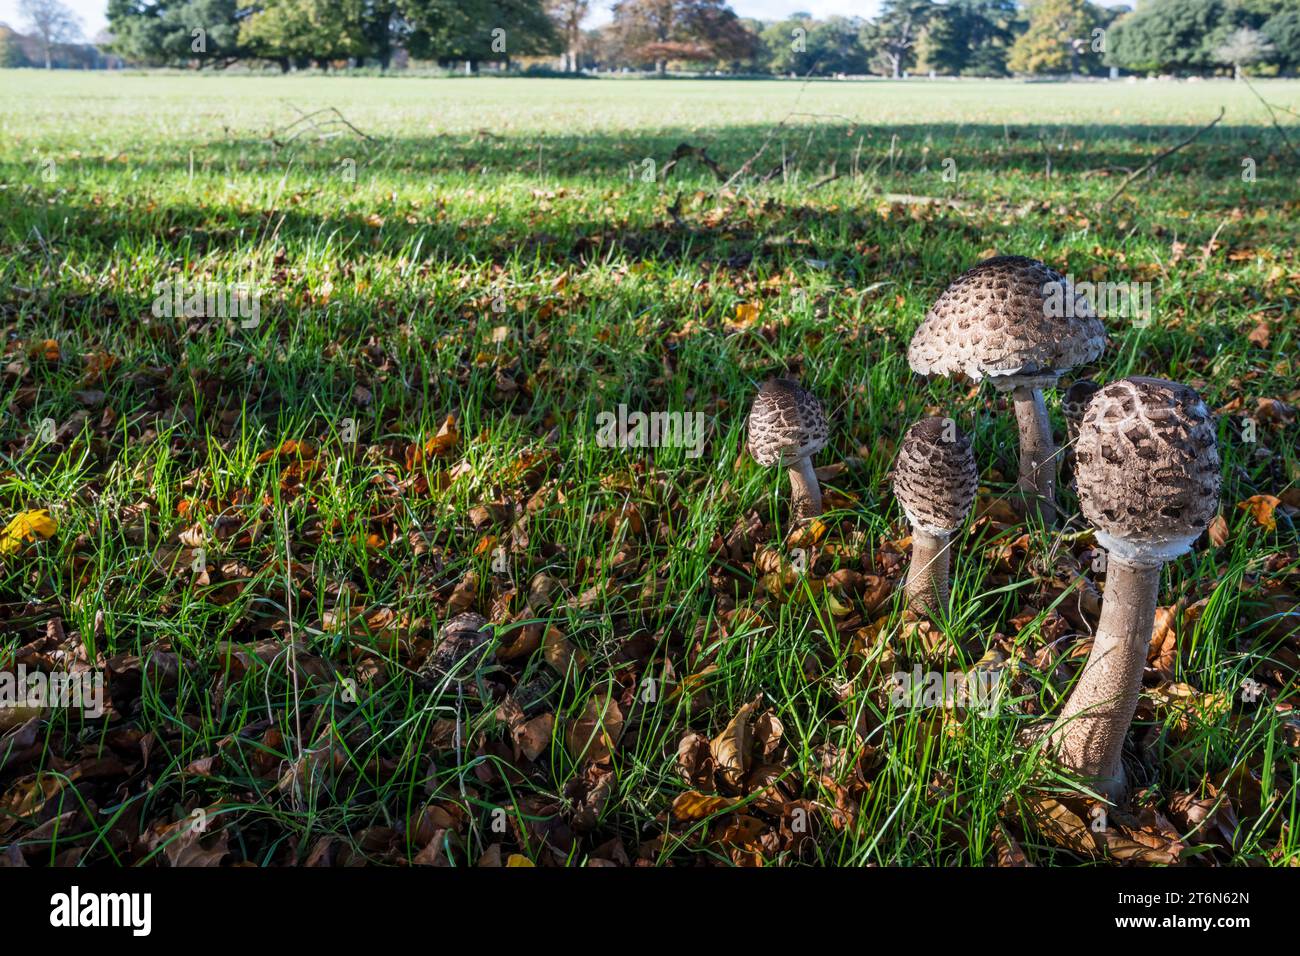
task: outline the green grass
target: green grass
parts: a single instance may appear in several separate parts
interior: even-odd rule
[[[1298,430],[1293,414],[1259,415],[1261,399],[1300,403],[1296,316],[1299,284],[1296,159],[1245,84],[796,83],[68,74],[0,72],[0,284],[5,332],[0,510],[51,509],[58,533],[5,558],[0,577],[0,660],[59,669],[75,658],[107,665],[112,714],[98,721],[62,709],[0,743],[0,841],[30,862],[477,862],[484,856],[581,865],[594,858],[659,863],[994,864],[1011,846],[1041,865],[1129,859],[1146,836],[1148,861],[1295,864],[1300,858],[1296,723]],[[1061,666],[1096,620],[1064,586],[1090,571],[1091,546],[1069,490],[1065,539],[992,515],[973,521],[957,550],[952,611],[937,630],[908,623],[892,587],[904,572],[906,524],[888,486],[895,442],[910,421],[942,410],[972,434],[989,506],[1015,473],[1015,427],[1006,403],[989,389],[915,379],[905,361],[907,339],[945,283],[991,250],[1035,256],[1080,279],[1153,283],[1155,321],[1109,320],[1110,345],[1091,378],[1150,373],[1192,383],[1219,414],[1227,541],[1200,546],[1165,570],[1160,605],[1190,604],[1165,669],[1151,672],[1132,747],[1146,773],[1132,807],[1114,814],[1107,854],[1030,823],[1029,795],[1074,788],[1014,735],[1061,703],[1074,665]],[[758,382],[788,370],[834,411],[827,534],[811,575],[764,576],[783,541],[788,484],[743,456],[744,415]],[[1017,666],[998,717],[886,706],[886,675],[897,667],[968,669],[993,648]],[[599,448],[595,416],[618,407],[704,413],[704,454]],[[152,316],[155,282],[251,282],[262,291],[260,324]],[[496,624],[493,652],[464,683],[414,680],[442,622],[468,608]],[[715,738],[760,695],[745,779],[682,777],[677,750],[689,733]],[[669,809],[689,789],[741,800],[701,820],[678,820]],[[612,698],[620,711],[608,759],[580,718]],[[1225,119],[1105,204],[1125,176],[1213,119]],[[412,465],[409,455],[451,416],[460,441]],[[1271,531],[1236,504],[1256,494],[1281,497]],[[1300,110],[1300,82],[1257,83],[1268,102]],[[1215,807],[1214,823],[1193,832],[1178,809],[1193,797]],[[297,117],[330,106],[349,121],[306,132]],[[824,586],[835,569],[867,574],[865,594]],[[727,182],[692,155],[663,171],[680,143],[705,149]],[[512,744],[522,719],[541,747],[531,760]],[[752,516],[753,546],[724,546],[731,529]],[[291,440],[313,443],[308,457],[266,455]],[[1263,685],[1259,701],[1240,700],[1245,677]],[[197,808],[208,816],[201,837],[184,826]]]

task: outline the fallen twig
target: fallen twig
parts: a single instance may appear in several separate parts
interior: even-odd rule
[[[711,171],[719,181],[725,181],[726,177],[718,163],[707,155],[706,149],[702,147],[695,147],[687,143],[681,143],[676,148],[671,158],[663,167],[663,175],[665,182],[680,160],[689,157],[695,157]]]
[[[1201,128],[1181,142],[1159,154],[1150,161],[1127,176],[1117,190],[1101,205],[1108,206],[1124,192],[1131,183],[1141,175],[1169,156],[1182,149],[1204,133],[1219,123],[1225,115],[1225,109],[1221,107],[1218,116],[1206,126]]]
[[[290,103],[290,107],[299,113],[299,118],[285,127],[278,135],[283,136],[303,123],[308,123],[282,142],[273,133],[269,138],[278,147],[288,146],[305,133],[321,130],[333,125],[341,124],[366,141],[372,143],[376,140],[354,125],[335,107],[325,107],[306,114]],[[314,118],[324,113],[333,113],[335,118],[324,123],[317,123]]]
[[[1241,77],[1248,87],[1269,113],[1270,119],[1273,126],[1277,131],[1284,144],[1295,158],[1300,159],[1300,155],[1290,141],[1276,117],[1273,105],[1269,104],[1247,79]],[[1294,112],[1283,107],[1276,107],[1295,116]]]

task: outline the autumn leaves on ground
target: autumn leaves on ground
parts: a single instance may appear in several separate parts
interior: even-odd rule
[[[59,706],[0,709],[0,861],[13,865],[431,865],[1295,864],[1299,858],[1297,671],[1300,655],[1297,192],[1294,120],[1276,111],[1290,145],[1245,84],[839,83],[2,75],[0,302],[5,330],[0,433],[0,670],[103,675],[103,713]],[[1017,467],[1015,425],[1005,397],[967,382],[919,380],[906,366],[906,345],[930,302],[959,272],[992,253],[1032,255],[1080,281],[1151,282],[1153,321],[1107,318],[1108,349],[1077,377],[1160,376],[1192,384],[1214,412],[1224,477],[1220,515],[1191,553],[1166,567],[1137,717],[1125,748],[1132,796],[1105,813],[1021,733],[1058,710],[1088,651],[1106,579],[1070,485],[1071,451],[1057,391],[1047,401],[1064,455],[1059,533],[1028,525],[1008,502]],[[924,415],[951,415],[972,439],[980,483],[974,514],[955,539],[949,612],[920,621],[901,602],[910,533],[888,478],[902,430]],[[830,442],[814,462],[825,499],[821,522],[789,535],[789,481],[744,453],[744,419],[758,384],[777,373],[797,377],[830,411]],[[598,416],[620,407],[703,416],[703,447],[611,448],[597,440]],[[998,676],[997,707],[900,706],[889,694],[895,672]],[[260,295],[260,317],[172,313],[153,307],[166,283],[250,284]],[[1224,107],[1224,120],[1110,198],[1129,174],[1208,123]],[[1300,85],[1257,83],[1267,102],[1297,110]]]

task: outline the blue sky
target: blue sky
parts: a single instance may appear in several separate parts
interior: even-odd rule
[[[778,19],[793,12],[806,11],[817,18],[836,14],[872,16],[879,6],[879,0],[731,0],[731,5],[740,15],[765,19]],[[89,38],[106,27],[107,0],[63,0],[80,18],[85,35]],[[18,13],[19,0],[0,0],[0,20],[22,30],[22,18]],[[608,21],[611,3],[606,0],[594,0],[588,26],[593,26]],[[1106,6],[1116,5],[1123,0],[1100,0]]]

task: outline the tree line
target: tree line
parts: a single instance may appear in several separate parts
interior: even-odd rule
[[[413,60],[475,68],[484,63],[575,72],[579,70],[687,70],[736,74],[1005,76],[1015,74],[1103,74],[1113,68],[1140,73],[1218,74],[1225,73],[1295,74],[1300,68],[1300,0],[1144,0],[1136,11],[1123,7],[1109,8],[1084,0],[885,0],[876,18],[791,16],[776,22],[741,18],[722,0],[618,0],[608,24],[589,29],[590,0],[108,0],[109,37],[102,47],[132,64],[219,67],[250,61],[275,63],[282,69],[405,65]],[[56,7],[59,0],[26,0]]]

